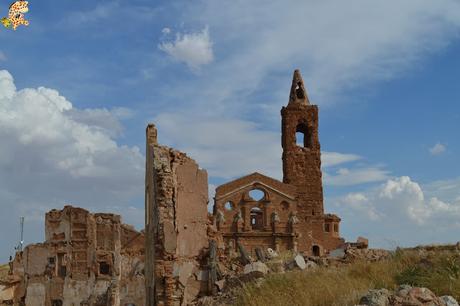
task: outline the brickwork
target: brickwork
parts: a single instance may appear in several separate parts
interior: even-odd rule
[[[26,246],[23,252],[19,252],[11,264],[11,278],[15,293],[11,300],[12,305],[49,306],[58,305],[69,306],[74,305],[117,306],[131,303],[140,306],[144,305],[144,276],[142,272],[144,263],[144,235],[128,225],[122,224],[120,216],[112,214],[99,213],[93,214],[84,209],[70,206],[66,206],[61,210],[52,210],[45,215],[45,242]]]
[[[300,72],[296,70],[293,77],[288,105],[281,110],[282,124],[282,137],[281,142],[283,150],[283,182],[255,173],[227,183],[217,187],[213,214],[219,229],[223,234],[227,247],[233,247],[238,240],[253,253],[256,247],[267,248],[274,248],[280,251],[287,249],[294,249],[309,255],[323,255],[339,246],[344,242],[339,233],[340,218],[334,215],[324,214],[321,163],[321,155],[318,131],[318,107],[310,103]],[[248,196],[249,191],[256,189],[264,191],[264,197],[256,202]],[[254,207],[260,209],[256,216],[262,219],[262,227],[255,227],[251,224],[256,222],[253,211]]]
[[[208,194],[208,184],[206,171],[199,168],[197,164],[183,153],[158,144],[156,139],[157,131],[153,125],[148,125],[147,130],[146,179],[146,284],[147,291],[146,305],[184,305],[197,297],[205,283],[196,279],[193,275],[202,269],[202,259],[203,251],[208,247],[208,214],[207,210]]]

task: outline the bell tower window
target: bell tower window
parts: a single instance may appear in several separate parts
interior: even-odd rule
[[[312,147],[311,146],[311,135],[309,131],[308,127],[305,123],[301,123],[297,125],[296,130],[296,142],[297,146],[308,148]]]
[[[305,97],[305,96],[304,92],[302,88],[302,84],[301,82],[297,82],[296,88],[295,89],[296,95],[298,99],[304,99]]]

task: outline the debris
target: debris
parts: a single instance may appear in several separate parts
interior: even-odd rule
[[[225,283],[225,279],[221,279],[223,280],[216,281],[215,284],[220,292],[221,291],[222,291],[224,287]]]
[[[371,289],[367,294],[361,298],[360,303],[361,305],[374,306],[385,306],[389,305],[389,298],[391,294],[390,293],[387,289]]]
[[[209,272],[208,277],[208,293],[212,295],[216,293],[215,291],[215,287],[214,286],[217,281],[217,277],[216,250],[216,241],[210,239],[209,244],[209,248],[208,269]]]
[[[240,253],[240,258],[243,265],[246,265],[251,263],[251,259],[249,255],[243,246],[240,242],[237,242],[237,246]]]
[[[267,248],[267,256],[270,260],[271,259],[275,258],[279,256],[278,253],[271,248]]]
[[[339,248],[334,250],[329,253],[329,257],[334,258],[344,258],[346,254],[345,255],[345,250],[343,248]]]
[[[262,249],[261,248],[257,248],[255,249],[256,255],[259,261],[264,262],[266,262],[266,258],[264,253]]]
[[[255,277],[257,278],[262,277],[269,272],[268,266],[263,263],[258,261],[245,265],[244,270],[244,274],[250,274]]]

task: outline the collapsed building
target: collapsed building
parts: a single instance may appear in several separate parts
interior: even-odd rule
[[[323,256],[345,244],[339,233],[340,217],[324,213],[320,146],[318,134],[318,106],[310,104],[300,72],[295,70],[288,105],[281,109],[282,122],[283,176],[282,182],[257,172],[217,186],[212,214],[208,214],[208,173],[183,152],[158,144],[156,127],[151,123],[146,130],[145,212],[145,234],[121,223],[120,216],[111,214],[92,214],[83,209],[67,206],[62,210],[53,210],[46,214],[46,242],[30,245],[10,263],[10,277],[8,282],[0,284],[0,305],[54,306],[101,305],[121,306],[188,305],[201,296],[215,293],[217,283],[222,281],[223,264],[241,253],[245,265],[260,255],[260,250],[274,249],[277,253],[287,250],[306,256]],[[360,241],[360,246],[367,247],[367,241]]]
[[[96,305],[100,306],[113,305],[144,305],[144,250],[145,238],[143,233],[137,231],[132,227],[121,223],[120,215],[101,213],[91,214],[87,210],[66,205],[62,210],[53,210],[47,213],[45,219],[46,228],[45,232],[46,240],[42,243],[28,245],[22,252],[18,252],[10,265],[10,276],[4,285],[4,290],[11,296],[3,298],[3,305],[50,306]]]
[[[322,256],[344,244],[344,239],[340,238],[339,229],[340,217],[324,213],[320,149],[318,134],[318,106],[310,104],[300,72],[296,70],[293,77],[288,106],[282,108],[283,182],[256,172],[217,187],[216,191],[212,219],[208,220],[207,206],[208,202],[208,189],[207,173],[184,153],[158,144],[156,127],[152,124],[148,125],[146,133],[146,178],[145,182],[146,232],[146,305],[185,305],[200,295],[213,293],[216,259],[239,252],[247,254],[248,262],[250,254],[254,256],[257,251],[271,248],[279,251],[290,250],[307,255]],[[262,194],[260,198],[254,198],[250,193],[256,189]],[[296,133],[302,136],[301,144],[296,142]]]

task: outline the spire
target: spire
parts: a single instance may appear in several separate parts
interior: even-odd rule
[[[290,94],[289,103],[293,103],[310,104],[301,74],[300,75],[300,70],[296,69],[294,72]]]

